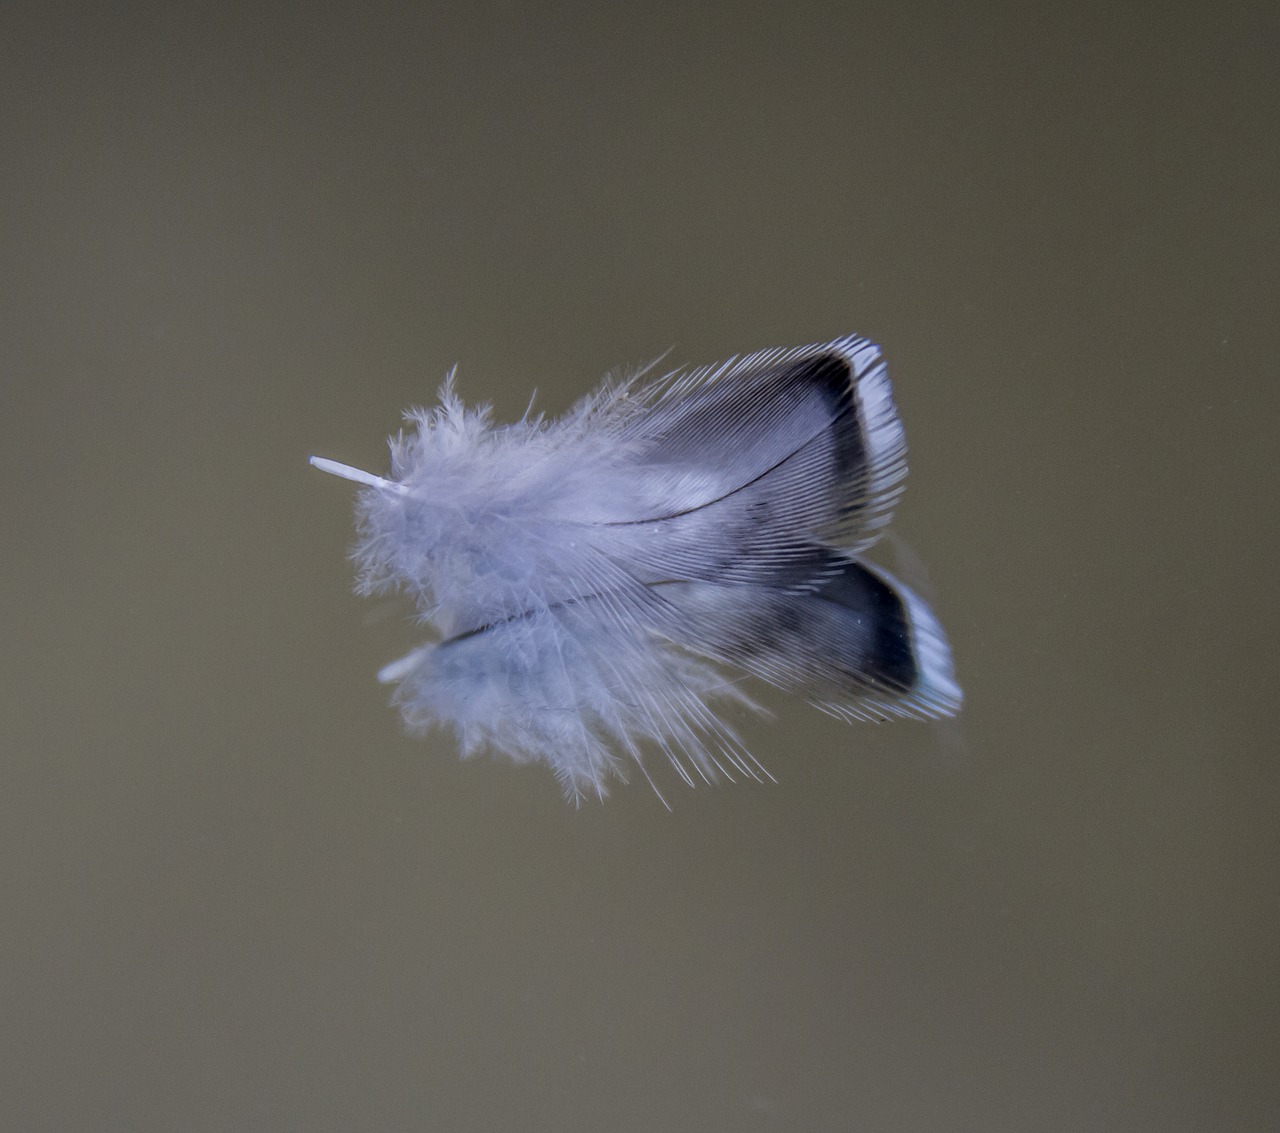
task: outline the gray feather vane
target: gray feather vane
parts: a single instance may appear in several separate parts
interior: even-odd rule
[[[801,696],[838,718],[871,720],[952,716],[962,703],[944,633],[924,601],[861,556],[878,539],[900,495],[906,472],[905,440],[880,350],[864,338],[846,337],[827,344],[757,353],[694,372],[605,384],[556,421],[533,416],[509,425],[493,424],[487,407],[464,408],[447,379],[435,408],[408,413],[409,430],[392,439],[389,478],[313,456],[313,465],[363,484],[357,504],[357,590],[365,595],[396,589],[410,594],[433,639],[381,671],[410,729],[451,725],[466,756],[484,750],[550,765],[571,798],[605,794],[608,782],[660,752],[685,780],[767,776],[721,714],[727,704],[754,705],[741,680],[745,674]]]

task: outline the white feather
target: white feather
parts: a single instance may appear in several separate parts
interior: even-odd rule
[[[486,406],[467,410],[447,379],[435,408],[407,413],[410,429],[391,439],[391,475],[383,477],[315,456],[313,465],[362,485],[357,506],[357,590],[367,594],[395,588],[410,594],[435,638],[380,672],[412,730],[450,724],[466,755],[490,749],[520,762],[543,760],[557,773],[571,797],[598,795],[656,748],[686,779],[765,775],[719,712],[729,702],[753,706],[734,670],[799,693],[846,719],[948,715],[961,704],[944,636],[926,605],[887,576],[854,558],[874,542],[899,497],[906,468],[903,435],[878,347],[852,336],[819,346],[763,352],[690,373],[604,385],[556,421],[533,417],[497,426]]]

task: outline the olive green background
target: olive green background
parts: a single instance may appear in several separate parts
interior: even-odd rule
[[[16,1130],[1264,1130],[1280,1125],[1276,665],[1280,21],[1272,4],[327,5],[141,4],[10,7],[0,23],[0,443],[4,649],[0,669],[0,1127]],[[690,364],[858,331],[884,344],[912,449],[912,475],[894,530],[927,569],[969,701],[956,725],[845,726],[778,696],[774,722],[743,721],[753,750],[781,782],[686,790],[666,771],[670,814],[641,782],[575,812],[546,771],[458,759],[451,737],[406,738],[372,674],[417,638],[402,606],[350,595],[351,488],[305,466],[312,451],[379,470],[402,408],[427,401],[455,361],[463,395],[519,416],[533,391],[556,412],[614,367],[660,355]]]

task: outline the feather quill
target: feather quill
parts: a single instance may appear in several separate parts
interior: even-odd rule
[[[827,344],[757,353],[691,372],[605,383],[556,421],[530,415],[511,425],[496,425],[487,406],[464,408],[448,375],[435,408],[409,411],[409,428],[392,438],[389,478],[314,456],[317,468],[357,482],[357,591],[367,595],[395,589],[410,594],[433,640],[381,670],[410,730],[451,725],[465,756],[488,749],[520,762],[543,761],[557,774],[570,798],[606,794],[608,782],[643,764],[647,752],[661,752],[685,781],[768,776],[721,714],[728,704],[755,706],[740,679],[746,674],[801,696],[840,719],[936,718],[956,713],[962,700],[944,633],[924,601],[860,556],[878,539],[901,493],[907,465],[905,442],[880,349],[862,337],[846,337]]]

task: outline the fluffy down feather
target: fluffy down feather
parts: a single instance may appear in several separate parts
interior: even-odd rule
[[[956,713],[961,701],[943,631],[924,602],[889,576],[859,559],[889,519],[906,475],[905,443],[880,350],[863,338],[848,337],[823,345],[758,353],[698,371],[605,384],[557,421],[531,416],[508,426],[493,423],[488,406],[466,409],[447,379],[435,408],[408,413],[410,428],[391,440],[391,474],[386,478],[313,456],[316,466],[363,484],[357,505],[358,592],[407,591],[433,639],[382,671],[410,728],[452,725],[466,756],[485,749],[551,766],[571,798],[605,794],[608,781],[643,763],[646,750],[662,752],[684,779],[767,775],[717,711],[728,702],[753,705],[739,679],[745,673],[800,695],[842,718],[935,717]]]

